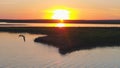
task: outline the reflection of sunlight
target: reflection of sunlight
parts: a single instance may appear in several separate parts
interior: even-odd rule
[[[31,24],[26,24],[26,27],[56,27],[60,26],[65,27],[120,27],[120,25],[116,24],[81,24],[69,23],[65,23],[61,24],[57,23],[38,23],[40,24],[36,23],[37,24],[33,23],[29,23]],[[63,24],[64,24],[64,25],[63,26]]]
[[[67,26],[63,23],[60,23],[56,24],[56,27],[63,27]]]
[[[32,27],[71,27],[72,25],[73,24],[63,23],[41,23],[37,24],[39,23],[34,24],[36,23],[32,23],[27,25],[29,28],[29,26]]]

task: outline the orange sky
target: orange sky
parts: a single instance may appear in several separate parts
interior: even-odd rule
[[[18,19],[51,19],[53,11],[53,10],[60,9],[66,9],[70,11],[72,11],[70,17],[71,15],[71,19],[83,19],[88,20],[93,19],[91,20],[98,19],[120,19],[120,0],[0,0],[0,18]]]

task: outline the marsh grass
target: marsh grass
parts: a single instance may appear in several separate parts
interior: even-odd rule
[[[74,51],[86,49],[92,49],[98,47],[109,47],[120,46],[120,28],[55,28],[55,27],[53,28],[49,27],[51,28],[47,28],[39,27],[41,28],[35,27],[14,27],[16,28],[9,27],[11,28],[6,28],[2,27],[1,29],[0,27],[0,31],[5,32],[22,33],[40,34],[44,34],[49,36],[43,37],[39,37],[34,40],[34,41],[38,43],[42,43],[49,44],[58,48],[59,48],[59,53],[64,55],[65,54],[70,53]]]

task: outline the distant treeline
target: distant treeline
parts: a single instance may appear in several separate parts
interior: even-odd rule
[[[57,23],[61,22],[61,20],[57,20],[47,19],[32,19],[24,20],[10,19],[0,19],[0,22],[13,23]],[[88,24],[120,24],[120,20],[63,20],[63,22],[68,23],[80,23],[83,24],[81,23]]]

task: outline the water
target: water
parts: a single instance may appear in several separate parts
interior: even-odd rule
[[[6,23],[0,23],[0,27],[58,27],[58,24],[56,23],[38,23],[40,24],[36,23],[28,23],[30,24],[26,23],[8,23],[10,24]],[[65,27],[120,27],[120,24],[75,24],[73,23],[69,24],[71,23],[67,23],[66,22]]]
[[[0,32],[0,68],[120,68],[120,51],[120,47],[112,47],[96,48],[89,50],[81,50],[66,54],[67,55],[62,55],[59,53],[57,48],[51,46],[47,46],[46,44],[39,43],[39,44],[34,42],[33,40],[37,37],[41,36],[41,37],[45,35],[37,34],[35,34],[21,33],[26,36],[26,42],[23,41],[23,39],[18,37],[20,33],[16,33]]]

